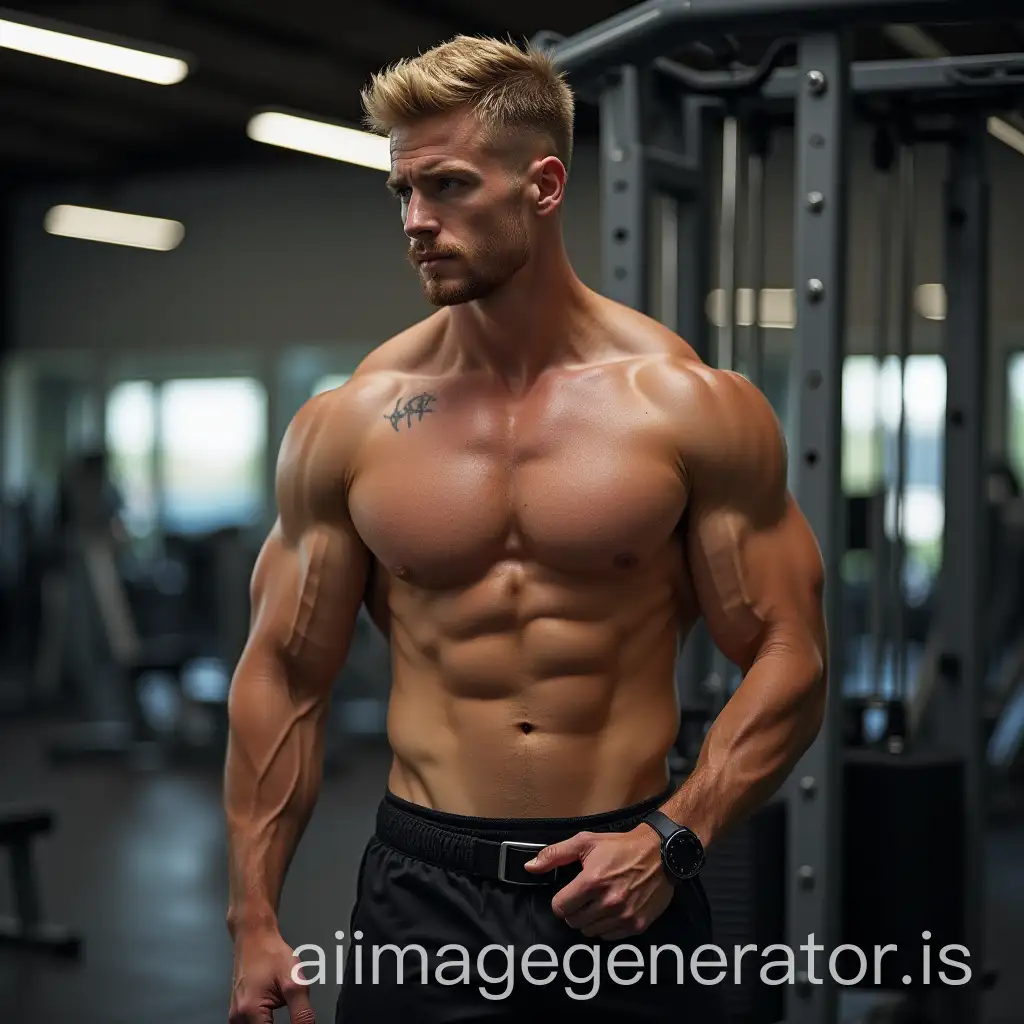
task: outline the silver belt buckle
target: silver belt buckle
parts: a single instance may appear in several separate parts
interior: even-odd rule
[[[513,880],[506,877],[507,855],[510,848],[526,852],[536,852],[546,848],[547,844],[527,843],[511,841],[503,841],[500,845],[498,869],[498,879],[509,884],[528,885],[540,885],[545,884],[542,878],[532,881],[523,881]]]

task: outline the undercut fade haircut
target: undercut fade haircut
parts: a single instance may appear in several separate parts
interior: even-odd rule
[[[367,128],[379,134],[388,136],[394,129],[463,108],[472,109],[489,140],[499,147],[521,148],[527,137],[539,138],[568,169],[572,157],[575,102],[571,89],[546,52],[491,38],[460,35],[416,57],[403,59],[372,77],[371,81],[361,94]]]

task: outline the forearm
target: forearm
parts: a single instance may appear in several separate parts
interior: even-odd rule
[[[756,662],[708,732],[693,773],[662,809],[669,817],[693,830],[707,847],[763,805],[775,793],[814,740],[823,720],[826,690],[825,673],[818,658],[791,652],[764,653]]]
[[[286,872],[314,809],[322,778],[323,738],[328,702],[325,693],[304,689],[280,658],[268,653],[249,650],[243,658],[233,683],[229,705],[230,730],[225,776],[225,804],[229,850],[230,901],[227,922],[233,937],[244,931],[277,926],[277,914]]]

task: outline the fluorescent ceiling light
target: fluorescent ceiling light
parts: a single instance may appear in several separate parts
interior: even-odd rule
[[[52,208],[46,215],[44,225],[47,232],[54,235],[159,251],[171,251],[179,246],[185,235],[184,226],[176,221],[76,206],[62,205]]]
[[[249,123],[247,133],[255,141],[384,171],[391,170],[390,146],[387,138],[362,131],[320,121],[278,112],[265,112],[255,116]]]
[[[1024,133],[1003,119],[996,117],[989,117],[987,124],[988,131],[994,138],[1024,155]]]
[[[172,85],[181,82],[189,73],[188,64],[183,60],[41,27],[0,19],[0,47],[42,57],[58,60],[155,84]]]

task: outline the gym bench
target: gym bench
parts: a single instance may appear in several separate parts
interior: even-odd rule
[[[70,959],[80,958],[82,943],[80,937],[61,927],[45,923],[42,919],[42,908],[35,868],[32,843],[39,836],[52,830],[54,822],[53,814],[42,809],[0,809],[0,846],[8,848],[10,860],[10,876],[15,908],[14,917],[0,917],[0,945],[45,952]]]

